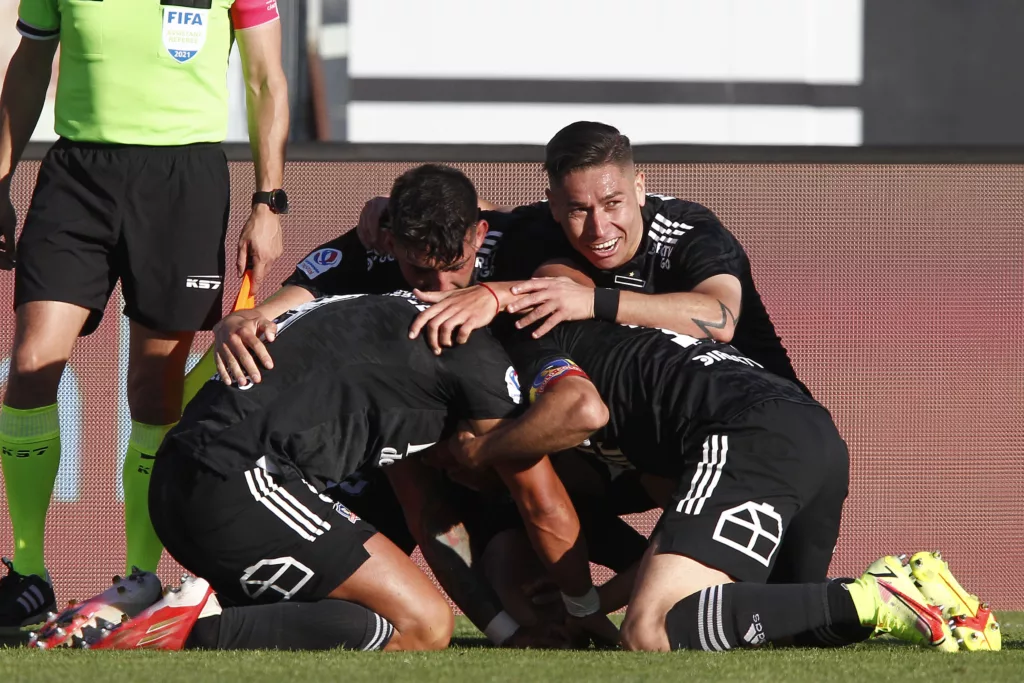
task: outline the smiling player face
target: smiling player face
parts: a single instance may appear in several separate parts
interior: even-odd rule
[[[581,169],[570,173],[546,191],[553,216],[560,224],[573,247],[587,258],[594,266],[604,270],[616,269],[631,259],[642,241],[643,227],[641,208],[645,201],[644,175],[635,172],[632,165],[608,164]]]

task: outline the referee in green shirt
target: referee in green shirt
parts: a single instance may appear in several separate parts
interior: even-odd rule
[[[283,247],[278,214],[288,211],[283,185],[284,152],[288,129],[287,83],[281,66],[281,32],[276,0],[20,0],[18,27],[22,39],[9,65],[0,100],[0,269],[15,269],[15,333],[7,388],[0,414],[0,458],[14,534],[14,559],[0,583],[0,637],[41,621],[56,603],[43,555],[45,518],[59,463],[61,445],[56,400],[58,384],[77,337],[95,331],[116,281],[120,280],[130,327],[130,357],[126,387],[133,425],[123,471],[128,568],[155,571],[162,549],[148,519],[148,483],[153,457],[165,433],[180,417],[184,368],[195,330],[209,329],[221,316],[230,173],[220,144],[226,137],[228,118],[227,67],[232,42],[238,40],[246,85],[249,133],[256,172],[252,211],[240,236],[237,255],[239,273],[251,259],[256,285]],[[21,235],[15,249],[15,214],[10,198],[10,179],[41,112],[58,43],[60,50],[55,129],[60,137],[44,158]]]

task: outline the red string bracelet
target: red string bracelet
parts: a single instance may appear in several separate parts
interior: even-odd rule
[[[500,301],[497,295],[493,289],[488,285],[484,283],[480,283],[482,287],[491,293],[494,298],[496,303],[496,307],[495,316],[500,312]]]

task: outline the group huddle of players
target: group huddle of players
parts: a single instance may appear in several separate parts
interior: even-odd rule
[[[849,480],[848,450],[827,409],[799,382],[755,288],[745,251],[710,210],[691,202],[647,193],[626,137],[610,126],[582,121],[562,129],[547,146],[548,201],[504,211],[480,199],[469,178],[451,167],[424,164],[398,177],[388,198],[368,202],[358,228],[312,250],[278,292],[254,309],[230,314],[215,328],[218,375],[200,390],[160,448],[149,487],[152,525],[169,553],[195,577],[124,624],[107,624],[87,642],[96,647],[139,647],[154,643],[154,624],[162,625],[165,648],[436,650],[447,646],[455,623],[447,600],[409,557],[417,545],[446,594],[494,644],[507,647],[622,647],[633,650],[723,650],[767,644],[837,648],[883,632],[937,650],[958,650],[957,637],[978,633],[997,648],[998,627],[971,597],[953,605],[955,636],[938,604],[952,578],[940,557],[881,558],[860,578],[828,578]],[[663,510],[649,539],[619,515]],[[591,561],[615,572],[601,587],[591,584]],[[626,607],[621,629],[606,616]]]

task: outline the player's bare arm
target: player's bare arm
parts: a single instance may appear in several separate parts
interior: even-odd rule
[[[287,284],[255,308],[232,312],[213,327],[215,362],[219,375],[225,384],[237,382],[244,387],[250,380],[257,384],[262,380],[260,368],[273,369],[273,360],[264,343],[274,342],[276,327],[272,320],[291,309],[313,300],[315,296],[303,287]]]
[[[246,95],[249,135],[256,177],[256,191],[269,192],[282,187],[283,182],[285,151],[289,126],[288,91],[286,79],[281,63],[281,21],[276,20],[236,32],[246,86]],[[267,204],[255,204],[240,235],[237,253],[237,269],[239,276],[246,269],[247,263],[251,262],[253,271],[253,288],[257,291],[265,276],[267,268],[281,255],[283,248],[280,220]]]
[[[627,570],[618,573],[606,582],[597,588],[600,599],[602,611],[606,614],[610,614],[619,610],[627,605],[631,596],[636,580],[640,565],[639,561]]]
[[[45,40],[22,38],[9,64],[0,99],[0,269],[11,270],[16,262],[15,240],[16,214],[10,199],[10,183],[16,167],[39,118],[51,76],[53,59],[59,42],[56,38]]]
[[[388,466],[384,470],[402,507],[409,529],[438,580],[447,593],[473,623],[483,631],[502,611],[499,599],[474,568],[468,534],[462,522],[446,500],[438,472],[413,459],[407,459]],[[503,634],[503,640],[512,634]]]
[[[566,641],[550,628],[520,626],[503,610],[500,599],[474,564],[468,533],[464,524],[447,500],[445,485],[437,471],[414,459],[395,463],[384,470],[402,506],[408,526],[433,573],[447,594],[470,620],[496,645],[508,647],[561,647]]]
[[[448,446],[458,461],[468,467],[478,467],[518,459],[531,459],[577,446],[608,422],[608,410],[592,383],[583,376],[564,376],[537,397],[535,402],[516,420],[507,421],[477,436],[470,432],[459,432]]]
[[[668,329],[700,338],[707,337],[726,343],[732,339],[740,309],[742,290],[738,278],[728,274],[715,275],[701,282],[690,292],[654,294],[614,290],[597,291],[588,277],[573,266],[563,262],[551,262],[540,267],[531,280],[515,284],[511,289],[512,295],[518,298],[505,309],[510,313],[530,311],[516,322],[517,328],[524,328],[544,320],[533,333],[534,338],[540,338],[560,322],[591,319],[596,317],[611,318],[618,323]]]
[[[580,523],[569,496],[546,455],[535,459],[507,460],[496,464],[495,469],[506,484],[526,524],[527,533],[535,550],[561,592],[572,621],[602,645],[615,645],[618,631],[602,612],[599,596],[591,581],[586,543],[580,531]]]
[[[700,283],[690,292],[651,294],[624,291],[620,293],[618,312],[614,320],[619,323],[666,329],[700,338],[705,337],[724,343],[731,342],[740,313],[742,290],[740,282],[734,275],[720,274],[708,278]]]

